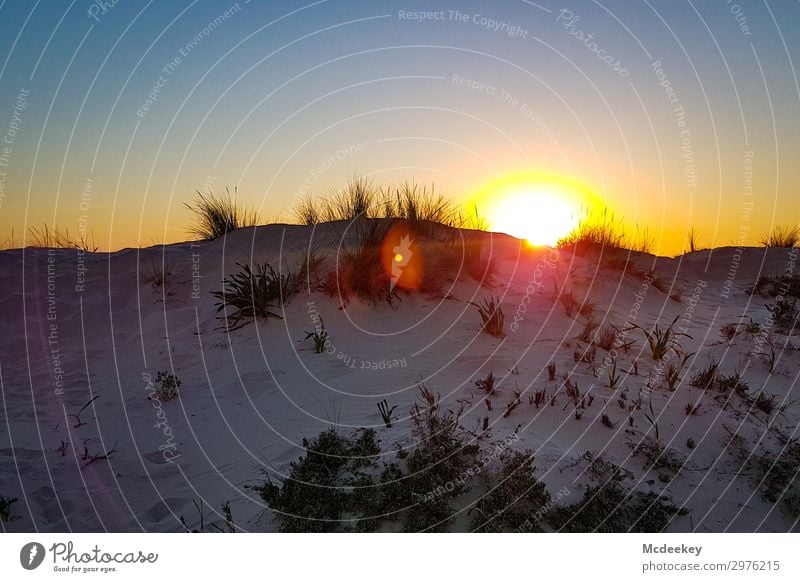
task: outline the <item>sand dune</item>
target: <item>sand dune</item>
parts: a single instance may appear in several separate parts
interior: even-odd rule
[[[590,479],[587,452],[629,470],[628,487],[667,495],[690,512],[671,521],[671,531],[785,531],[798,528],[783,499],[769,501],[749,455],[776,455],[795,434],[800,408],[795,404],[800,357],[794,339],[769,326],[768,298],[751,294],[752,283],[761,275],[781,275],[797,259],[788,249],[722,248],[670,258],[620,252],[602,254],[528,248],[506,235],[477,234],[498,265],[493,284],[482,286],[467,276],[457,277],[439,294],[400,291],[393,306],[339,298],[305,288],[273,317],[225,334],[211,292],[220,290],[222,278],[238,270],[237,263],[299,264],[310,246],[326,259],[323,268],[335,269],[342,224],[315,227],[276,225],[236,231],[224,239],[84,255],[72,250],[25,249],[0,252],[0,342],[4,429],[0,433],[0,495],[19,498],[13,509],[20,519],[2,524],[7,531],[182,531],[181,516],[194,528],[199,520],[193,501],[204,500],[207,522],[223,523],[218,506],[228,500],[238,528],[260,531],[277,529],[274,515],[246,485],[262,482],[262,468],[280,476],[303,452],[302,441],[336,424],[341,429],[375,427],[385,452],[409,441],[409,409],[418,399],[419,381],[440,395],[442,408],[463,409],[461,425],[482,436],[482,448],[515,434],[514,448],[534,450],[537,476],[552,493],[564,487],[576,502]],[[666,388],[640,328],[669,327],[675,318],[681,348],[690,356],[674,392]],[[753,397],[761,391],[776,398],[770,414],[753,405],[753,398],[689,386],[690,377],[714,360],[723,374],[740,371]],[[590,346],[577,338],[589,319],[618,328],[632,345],[615,349],[618,386],[610,390],[608,351],[597,346],[588,362],[576,361]],[[651,468],[633,446],[655,430],[647,418],[652,404],[661,443],[681,460],[679,470]],[[475,303],[490,295],[500,295],[506,321],[506,337],[501,340],[482,333]],[[179,399],[159,403],[147,398],[158,371],[172,372],[182,381]],[[328,353],[314,354],[311,341],[302,341],[314,324],[314,313],[322,316],[330,337]],[[163,260],[172,267],[173,279],[164,289],[143,281],[140,271]],[[565,374],[594,400],[576,420],[573,404],[562,391]],[[491,370],[500,382],[490,413],[475,382]],[[561,298],[566,292],[593,302],[593,313],[567,315]],[[751,319],[761,329],[723,339],[721,326]],[[376,405],[382,399],[398,407],[394,427],[385,429]],[[755,353],[768,336],[781,356],[772,374],[766,356]],[[527,398],[542,389],[558,396],[555,404],[536,407]],[[502,417],[515,390],[522,392],[522,405]],[[558,377],[551,382],[545,367],[555,361]],[[687,414],[686,406],[700,403],[695,414]],[[479,426],[489,416],[488,434]]]

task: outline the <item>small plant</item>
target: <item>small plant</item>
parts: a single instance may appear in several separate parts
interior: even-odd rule
[[[733,341],[739,332],[739,325],[732,323],[726,323],[720,328],[720,332],[723,338],[727,340],[729,343]]]
[[[153,389],[158,400],[163,401],[171,400],[177,397],[179,392],[179,388],[183,382],[175,376],[165,371],[161,371],[157,373],[156,383],[159,384]]]
[[[20,518],[13,513],[13,506],[18,500],[18,498],[11,498],[0,495],[0,522],[8,522],[15,521]]]
[[[614,347],[616,343],[618,334],[616,329],[612,326],[606,326],[599,332],[595,343],[599,347],[607,351],[611,351]]]
[[[608,386],[611,391],[615,390],[621,378],[619,374],[617,374],[617,363],[616,358],[611,358],[611,366],[607,368]]]
[[[173,264],[165,261],[159,262],[153,261],[141,271],[142,282],[150,284],[154,291],[163,290],[165,294],[172,295],[171,289],[175,280],[175,268]]]
[[[500,301],[499,297],[484,298],[483,305],[469,302],[478,309],[482,322],[482,330],[486,333],[494,337],[500,338],[504,338],[504,314],[500,305]]]
[[[658,418],[653,409],[652,398],[650,398],[648,403],[649,407],[649,412],[644,412],[645,416],[650,423],[654,430],[655,440],[656,443],[660,443],[660,434],[657,419]]]
[[[299,289],[297,277],[291,273],[280,275],[268,264],[258,264],[254,273],[249,265],[236,263],[241,267],[241,271],[223,280],[225,287],[222,291],[210,292],[217,300],[217,312],[223,312],[222,320],[226,321],[227,331],[234,331],[253,321],[272,317],[283,319],[274,309],[288,301]]]
[[[67,418],[74,418],[76,422],[73,426],[73,428],[78,428],[87,424],[81,420],[80,415],[85,410],[97,399],[101,396],[97,395],[92,398],[88,401],[79,409],[77,413],[71,414],[66,415]],[[55,426],[56,430],[60,424],[60,420]]]
[[[329,334],[325,327],[321,317],[320,318],[320,328],[310,332],[306,332],[305,340],[312,339],[314,346],[314,354],[322,354],[328,344]]]
[[[598,323],[592,319],[588,319],[584,325],[584,327],[579,334],[575,339],[587,343],[591,341],[594,331],[598,327]]]
[[[656,323],[651,330],[647,330],[636,324],[632,324],[633,328],[637,328],[643,332],[648,342],[653,360],[661,361],[670,349],[679,349],[680,347],[677,341],[678,336],[692,338],[683,332],[674,332],[673,327],[677,321],[679,316],[677,316],[667,328],[662,328]]]
[[[69,444],[69,440],[61,440],[61,445],[55,449],[58,452],[60,452],[62,457],[66,456],[66,452]]]
[[[681,470],[684,464],[683,459],[674,451],[665,447],[657,440],[645,436],[633,449],[633,456],[641,454],[645,457],[645,469],[664,470],[672,474],[674,474]]]
[[[380,402],[377,405],[386,428],[392,428],[392,415],[394,411],[397,407],[396,405],[389,408],[388,402],[385,399]]]
[[[567,397],[571,399],[576,402],[581,399],[581,394],[580,389],[577,383],[572,380],[571,378],[567,377],[564,381],[564,386]]]
[[[711,361],[704,369],[700,370],[692,376],[689,383],[692,386],[703,389],[710,389],[713,387],[719,372],[719,364]]]
[[[590,364],[594,362],[596,355],[596,349],[594,345],[587,347],[583,352],[579,352],[579,356],[578,361],[584,363]]]
[[[490,371],[486,377],[481,379],[478,379],[475,383],[476,386],[485,391],[487,395],[493,394],[495,392],[496,384],[496,378],[491,371]]]
[[[506,411],[504,412],[503,417],[508,417],[511,413],[511,412],[521,405],[521,393],[515,389],[514,394],[514,398],[508,403],[506,407]]]
[[[699,403],[693,404],[688,402],[685,406],[685,411],[687,416],[692,416],[698,414],[698,413],[700,409],[700,405]]]
[[[670,361],[666,367],[664,374],[664,378],[667,385],[667,389],[670,391],[674,391],[678,384],[680,378],[680,374],[689,359],[693,354],[682,354],[679,363],[677,363]]]
[[[556,380],[556,374],[557,370],[555,362],[551,361],[547,366],[548,380],[552,382]]]
[[[608,428],[611,429],[615,428],[616,424],[612,421],[608,415],[608,414],[603,413],[601,417],[602,424]]]
[[[770,414],[774,411],[775,407],[775,395],[768,395],[761,390],[757,395],[754,401],[754,406],[766,414]]]
[[[226,501],[221,504],[220,508],[225,522],[224,529],[214,524],[211,525],[217,530],[224,533],[235,533],[236,529],[233,518],[232,514],[232,510],[230,505],[230,501]]]
[[[546,389],[542,389],[544,390],[536,391],[530,396],[531,404],[536,406],[537,409],[545,404],[547,398]]]
[[[747,383],[743,381],[741,373],[738,371],[728,376],[722,375],[718,375],[714,384],[715,389],[724,394],[728,394],[734,391],[742,396],[746,396],[749,387]]]
[[[428,410],[433,411],[438,408],[439,400],[440,398],[438,394],[435,395],[433,392],[422,383],[419,384],[420,397],[427,406]]]

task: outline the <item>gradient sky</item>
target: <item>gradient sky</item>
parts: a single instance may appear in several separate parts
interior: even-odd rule
[[[800,223],[800,51],[800,3],[796,0],[760,2],[609,1],[395,2],[384,1],[256,2],[138,2],[123,0],[113,3],[8,0],[0,4],[0,133],[11,140],[0,163],[0,239],[44,222],[75,232],[86,226],[104,247],[115,248],[186,239],[190,215],[183,205],[196,191],[238,186],[241,200],[260,208],[268,218],[290,220],[293,201],[305,192],[320,194],[344,184],[353,174],[368,174],[379,184],[413,179],[465,201],[486,182],[525,170],[565,175],[587,185],[625,221],[648,226],[662,253],[678,252],[689,225],[704,233],[703,244],[755,243],[772,224]],[[441,19],[420,22],[400,16],[417,10],[438,11]],[[653,64],[658,60],[675,95],[672,104]],[[617,62],[627,76],[602,61],[593,48]],[[746,164],[752,164],[752,197],[745,181]],[[466,87],[458,81],[484,83],[484,90]],[[147,111],[142,110],[155,87],[160,89]],[[592,49],[575,35],[593,35]],[[674,111],[683,107],[683,128]]]

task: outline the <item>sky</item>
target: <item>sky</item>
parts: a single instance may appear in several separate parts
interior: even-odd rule
[[[91,233],[102,248],[113,249],[187,239],[191,214],[184,206],[198,191],[237,189],[240,201],[259,209],[271,221],[291,221],[294,201],[305,195],[322,195],[363,174],[379,185],[414,180],[465,203],[491,184],[513,175],[549,175],[554,182],[578,183],[628,224],[646,226],[662,255],[681,252],[688,228],[698,229],[703,245],[755,244],[774,224],[800,224],[800,73],[800,4],[796,1],[613,1],[601,2],[457,1],[177,2],[5,0],[0,7],[0,240],[46,223],[74,233]]]

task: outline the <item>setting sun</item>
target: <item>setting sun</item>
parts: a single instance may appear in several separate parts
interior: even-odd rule
[[[577,226],[581,208],[591,204],[592,195],[585,187],[568,179],[553,175],[533,174],[522,174],[512,176],[493,182],[482,189],[476,196],[475,203],[488,217],[492,230],[505,233],[525,240],[532,245],[553,245]]]

